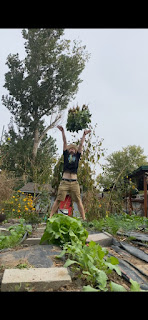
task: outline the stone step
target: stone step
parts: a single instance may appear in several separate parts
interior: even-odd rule
[[[28,238],[22,243],[25,244],[26,244],[30,246],[33,245],[38,245],[40,243],[41,237],[37,237],[39,238]]]
[[[61,286],[65,286],[71,283],[71,278],[68,272],[68,269],[63,267],[54,267],[52,268],[41,268],[19,269],[5,269],[2,280],[1,287],[1,291],[3,292],[26,291],[37,291],[41,292],[48,291],[55,291],[61,287]]]
[[[45,233],[44,232],[46,227],[40,227],[36,229],[37,231]]]
[[[93,241],[100,244],[103,247],[107,247],[111,246],[113,239],[113,238],[109,233],[105,232],[102,233],[102,232],[99,233],[89,234],[87,239],[86,242],[89,243],[91,241]]]
[[[93,241],[100,244],[101,246],[106,247],[111,246],[113,239],[113,237],[109,234],[106,232],[101,232],[99,233],[89,234],[88,239],[87,237],[86,243],[90,243],[88,242]],[[32,245],[36,245],[40,243],[41,237],[37,237],[39,238],[27,238],[24,242],[24,244]],[[43,243],[46,244],[47,244],[47,242]]]

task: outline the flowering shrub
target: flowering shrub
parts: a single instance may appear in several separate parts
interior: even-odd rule
[[[31,194],[27,195],[24,196],[24,193],[19,191],[18,191],[8,200],[2,203],[1,213],[2,212],[4,212],[5,213],[7,218],[22,218],[29,222],[38,222],[39,218],[39,217],[34,207],[34,203]]]

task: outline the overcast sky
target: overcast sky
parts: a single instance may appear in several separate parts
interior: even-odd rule
[[[106,150],[106,156],[129,145],[140,145],[144,150],[144,154],[148,157],[148,61],[148,29],[65,29],[65,38],[72,40],[82,40],[82,44],[86,46],[87,50],[91,55],[90,59],[81,75],[82,82],[79,86],[79,90],[75,99],[70,103],[69,108],[74,106],[78,103],[79,105],[88,104],[92,117],[92,124],[98,123],[96,133],[99,137],[104,139],[103,146]],[[4,82],[4,75],[8,70],[5,64],[8,54],[12,54],[19,53],[20,60],[25,57],[24,40],[21,33],[21,29],[0,29],[0,97],[8,92],[3,88]],[[0,102],[0,136],[1,136],[3,125],[7,128],[11,114]],[[50,135],[57,138],[58,153],[62,154],[62,141],[61,134],[58,129],[51,129]],[[65,111],[63,119],[63,126],[66,127],[67,110]],[[72,134],[67,133],[69,141]],[[77,136],[82,137],[82,130]],[[103,158],[101,163],[106,163]],[[100,168],[97,173],[101,172]],[[48,119],[45,123],[48,124]]]

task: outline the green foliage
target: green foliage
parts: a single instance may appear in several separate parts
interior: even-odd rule
[[[2,249],[17,246],[20,241],[23,237],[26,231],[29,233],[31,233],[32,229],[32,227],[33,226],[24,224],[25,222],[25,220],[24,219],[20,219],[20,223],[17,225],[9,227],[8,230],[12,234],[8,235],[0,235],[0,249]]]
[[[98,220],[92,220],[92,221],[88,223],[84,221],[83,223],[84,227],[88,227],[100,231],[106,231],[114,235],[115,234],[116,234],[119,229],[122,229],[124,231],[137,230],[140,226],[141,225],[145,224],[147,227],[148,229],[148,221],[146,217],[142,217],[134,215],[131,215],[131,216],[124,213],[122,214],[114,214],[110,215],[107,217],[101,218]]]
[[[76,108],[70,109],[69,108],[67,122],[66,127],[68,131],[77,132],[80,130],[85,129],[89,126],[88,125],[91,121],[91,115],[88,106],[84,105],[83,104],[81,111],[78,105]]]
[[[135,170],[139,167],[143,165],[147,165],[148,164],[147,157],[143,154],[144,150],[139,146],[134,145],[128,146],[122,149],[122,151],[118,151],[114,152],[107,157],[106,160],[106,165],[103,166],[103,174],[99,175],[97,180],[100,185],[104,188],[110,188],[115,182],[122,192],[123,187],[124,177],[128,176],[131,172]]]
[[[0,150],[1,150],[1,169],[13,173],[16,177],[20,177],[24,174],[27,178],[27,180],[32,181],[34,176],[36,182],[43,183],[49,183],[52,173],[53,166],[55,162],[55,157],[57,149],[55,144],[55,140],[51,136],[47,137],[47,133],[43,138],[38,149],[34,170],[32,171],[31,161],[32,157],[33,139],[33,134],[27,131],[20,132],[16,132],[14,128],[13,120],[12,117],[8,126],[8,132],[5,131],[2,138]],[[43,131],[43,128],[40,130]]]
[[[47,223],[46,228],[42,237],[40,241],[40,244],[47,240],[48,244],[52,243],[63,246],[66,242],[70,243],[74,242],[76,243],[80,242],[80,243],[84,244],[88,236],[88,232],[83,227],[81,222],[79,219],[63,215],[64,214],[56,214],[51,218],[47,221]]]
[[[119,262],[117,258],[111,257],[107,257],[108,252],[107,249],[103,248],[98,244],[93,241],[89,241],[89,245],[83,245],[79,243],[67,244],[64,245],[64,252],[66,252],[70,258],[66,262],[64,266],[67,267],[73,264],[78,265],[79,265],[80,268],[83,275],[91,285],[95,286],[95,288],[99,288],[102,291],[106,291],[107,282],[108,278],[107,274],[111,273],[113,269],[114,270],[120,275],[121,275],[121,271],[117,265]]]
[[[121,276],[121,272],[118,266],[119,262],[117,258],[112,256],[108,257],[108,252],[106,248],[103,248],[98,244],[91,240],[87,245],[86,240],[88,236],[88,232],[83,226],[86,222],[82,224],[80,220],[76,218],[73,218],[59,214],[57,214],[48,220],[46,228],[40,242],[41,245],[46,240],[49,244],[51,243],[60,245],[63,249],[61,253],[57,258],[62,258],[65,254],[67,257],[66,263],[63,265],[66,267],[71,267],[79,273],[81,277],[87,281],[88,285],[83,287],[83,291],[92,291],[96,292],[101,291],[107,291],[110,286],[110,291],[126,291],[124,287],[117,284],[113,282],[108,283],[108,275],[114,270],[117,274]],[[131,291],[139,291],[139,285],[131,280]]]
[[[59,159],[54,167],[53,175],[51,183],[52,186],[55,190],[57,193],[59,185],[62,178],[63,173],[64,159],[63,154]]]
[[[33,161],[35,160],[39,144],[47,131],[55,126],[60,117],[62,110],[66,109],[70,101],[77,92],[79,83],[81,83],[80,75],[84,68],[89,56],[85,50],[86,46],[81,46],[80,42],[74,41],[72,46],[70,40],[63,39],[64,33],[64,29],[56,29],[37,28],[33,29],[22,29],[22,35],[25,40],[25,47],[26,57],[22,60],[19,59],[19,54],[9,54],[7,58],[6,64],[9,70],[5,75],[5,82],[4,87],[9,91],[9,95],[2,96],[3,105],[11,112],[19,129],[23,128],[26,133],[32,134],[33,138],[33,150],[32,148]],[[49,117],[49,125],[45,128],[45,121],[44,117],[45,115]]]

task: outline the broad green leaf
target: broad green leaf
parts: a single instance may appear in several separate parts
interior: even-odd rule
[[[110,287],[112,292],[126,292],[127,291],[123,286],[111,281],[110,283]]]
[[[45,241],[49,240],[49,234],[46,230],[41,238],[40,243],[41,244]]]
[[[99,292],[100,290],[94,288],[89,285],[85,286],[83,286],[83,291],[86,292]]]
[[[57,254],[56,258],[60,258],[59,259],[63,257],[65,255],[66,251],[67,250],[62,250],[62,251],[58,256]]]
[[[130,286],[131,291],[139,291],[137,292],[142,291],[140,289],[140,285],[136,282],[138,281],[135,281],[130,278],[131,288]]]
[[[79,266],[79,263],[77,261],[73,260],[67,259],[66,264],[65,262],[64,267],[68,267],[73,264],[78,264]]]
[[[105,262],[105,264],[110,270],[114,270],[118,273],[117,274],[121,276],[121,271],[117,265],[114,265],[108,262]]]
[[[114,265],[119,264],[119,260],[115,257],[113,256],[109,256],[111,257],[108,257],[106,261]]]
[[[99,271],[97,276],[96,279],[99,285],[99,287],[101,290],[105,290],[107,282],[108,277],[107,277],[106,273],[102,270],[97,270]]]

